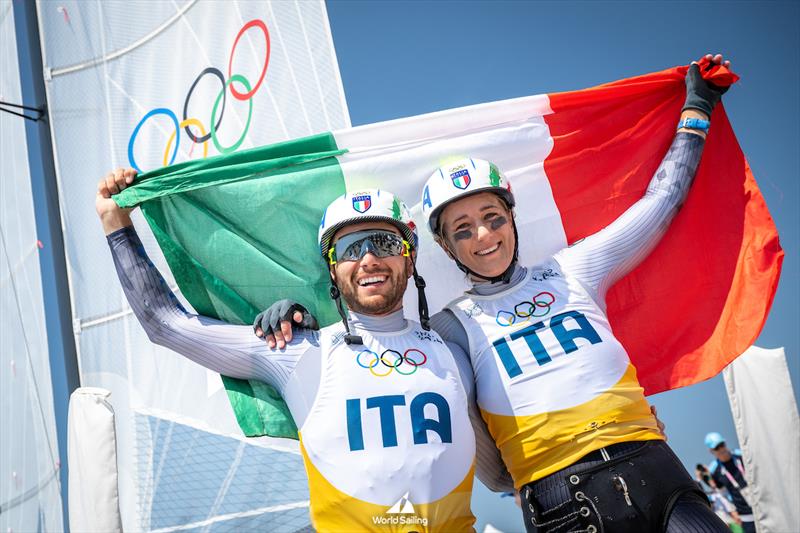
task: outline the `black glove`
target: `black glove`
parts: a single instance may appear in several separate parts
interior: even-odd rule
[[[253,324],[254,331],[260,327],[265,336],[280,330],[280,321],[289,321],[293,323],[293,327],[316,330],[320,328],[314,316],[309,313],[307,309],[300,304],[287,299],[283,299],[278,301],[268,308],[257,315]],[[292,317],[295,311],[300,311],[303,316],[303,320],[298,324],[293,322]]]
[[[715,85],[703,79],[698,64],[694,63],[689,68],[685,80],[687,92],[686,99],[682,111],[689,109],[695,109],[704,112],[710,117],[715,106],[720,100],[722,95],[730,88]]]

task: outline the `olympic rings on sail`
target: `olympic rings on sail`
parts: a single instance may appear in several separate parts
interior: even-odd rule
[[[529,322],[532,317],[535,318],[543,317],[549,314],[551,310],[551,306],[555,303],[555,298],[553,294],[547,291],[542,291],[534,296],[531,301],[524,301],[517,304],[514,308],[514,313],[503,310],[498,311],[496,318],[497,324],[501,326],[506,327],[516,324],[521,324]]]
[[[235,87],[231,86],[231,91],[234,97],[242,101],[251,99],[255,92],[260,88],[265,76],[269,62],[271,50],[269,32],[264,22],[258,19],[254,19],[245,24],[240,30],[236,37],[233,45],[231,51],[228,68],[228,77],[232,79],[232,68],[233,58],[237,44],[244,33],[251,27],[257,27],[262,30],[266,45],[266,52],[264,64],[260,76],[258,80],[253,88],[247,87],[248,92],[243,94],[238,92]]]
[[[188,125],[192,125],[197,126],[206,139],[208,138],[204,127],[200,121],[196,119],[185,119],[179,124],[179,128],[184,127],[188,133],[189,131]],[[168,155],[173,142],[176,138],[177,129],[171,135],[166,146],[163,158],[163,165],[167,166],[168,162],[167,161]],[[203,141],[203,157],[206,158],[208,151],[208,145],[207,141]]]
[[[211,137],[217,150],[222,154],[230,153],[236,150],[244,140],[247,132],[249,128],[252,116],[253,106],[252,99],[248,99],[248,113],[244,129],[241,136],[232,146],[225,148],[219,142],[216,135],[216,127],[214,124],[214,120],[221,97],[223,100],[225,91],[224,89],[217,98],[212,108],[211,121]],[[248,94],[252,94],[251,88],[249,82],[241,75],[237,74],[230,77],[225,86],[226,90],[229,86],[233,90],[232,82],[236,81],[243,84],[248,91]]]
[[[246,23],[238,32],[231,49],[228,62],[228,74],[227,81],[221,71],[213,66],[205,68],[195,79],[191,85],[184,100],[182,120],[180,122],[174,112],[167,108],[157,108],[146,113],[133,130],[128,143],[128,158],[130,166],[141,172],[141,168],[137,165],[134,154],[135,141],[144,123],[156,115],[165,115],[172,119],[174,130],[168,140],[163,159],[163,165],[170,165],[175,161],[180,143],[180,130],[184,130],[191,141],[196,144],[203,144],[203,158],[208,157],[208,147],[207,143],[210,139],[219,153],[226,154],[237,150],[245,140],[250,127],[253,111],[253,97],[262,85],[269,65],[271,46],[268,28],[262,20],[255,19]],[[233,62],[237,46],[243,35],[251,28],[258,28],[263,35],[266,48],[265,58],[258,79],[254,85],[241,74],[233,74]],[[220,81],[220,91],[214,101],[211,110],[210,126],[207,130],[197,118],[188,116],[190,99],[200,80],[207,75],[212,75]],[[242,133],[234,143],[227,147],[223,146],[217,136],[222,123],[227,101],[228,89],[236,100],[248,102],[248,114]],[[199,128],[200,136],[191,130],[190,125]],[[242,85],[245,92],[239,90],[234,83]]]
[[[418,367],[424,365],[427,361],[427,355],[420,350],[413,348],[409,348],[401,355],[398,351],[390,349],[384,350],[380,356],[375,352],[369,349],[365,349],[359,352],[356,357],[357,364],[363,368],[368,369],[375,377],[385,377],[389,375],[394,371],[402,375],[410,375],[415,373]],[[414,357],[409,356],[413,353],[419,354]],[[368,363],[364,364],[364,359],[368,359]],[[383,370],[384,367],[389,370]],[[381,363],[382,367],[378,366]]]
[[[128,156],[130,165],[138,171],[142,172],[136,164],[133,153],[134,141],[142,126],[150,117],[161,114],[169,116],[173,121],[176,133],[180,131],[180,127],[176,115],[170,110],[166,108],[157,108],[148,112],[140,121],[134,129],[129,141],[128,148]],[[178,135],[174,150],[168,164],[172,164],[174,161],[177,155],[180,139]]]
[[[192,84],[185,98],[183,109],[183,121],[187,120],[189,102],[192,94],[197,84],[204,75],[208,74],[212,74],[219,79],[221,87],[221,93],[223,97],[222,109],[220,112],[219,120],[216,125],[216,129],[219,129],[224,112],[226,100],[226,95],[225,91],[226,85],[225,79],[221,71],[213,67],[208,67],[201,72]],[[211,134],[203,132],[203,136],[198,138],[193,134],[188,126],[185,129],[185,130],[190,139],[197,144],[204,143],[210,139]]]

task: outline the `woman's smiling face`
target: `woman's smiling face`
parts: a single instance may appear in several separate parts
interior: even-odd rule
[[[502,199],[494,193],[482,192],[455,201],[445,207],[439,219],[442,238],[439,242],[451,256],[457,259],[470,270],[487,278],[499,276],[508,268],[513,259],[515,247],[515,237],[513,229],[513,214]]]

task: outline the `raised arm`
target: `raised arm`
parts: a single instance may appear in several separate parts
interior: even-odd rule
[[[589,288],[593,289],[599,301],[603,301],[608,288],[639,264],[653,249],[666,231],[675,215],[685,200],[699,164],[704,144],[706,133],[695,124],[678,129],[673,142],[651,180],[644,196],[607,227],[557,254],[556,259],[566,271],[580,280]],[[702,79],[697,63],[692,63],[687,76],[687,99],[678,123],[683,124],[686,119],[708,120],[712,109],[726,89],[712,85]],[[730,65],[719,56],[707,56],[713,65]]]
[[[282,351],[274,351],[253,335],[251,326],[237,326],[187,312],[170,290],[163,278],[147,256],[130,219],[130,209],[120,209],[110,196],[130,184],[136,172],[131,169],[119,169],[100,182],[96,199],[96,209],[103,226],[119,278],[129,304],[151,341],[175,351],[207,368],[231,377],[264,381],[282,391],[300,356],[315,346],[315,335],[309,332],[297,335],[294,342]]]

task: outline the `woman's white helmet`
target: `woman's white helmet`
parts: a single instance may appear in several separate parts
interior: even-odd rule
[[[433,234],[437,234],[439,227],[439,218],[444,208],[450,203],[460,198],[481,192],[494,192],[503,198],[510,208],[514,206],[514,200],[510,182],[492,162],[475,158],[465,158],[436,169],[427,181],[423,190],[422,201],[422,210],[426,225]]]
[[[322,256],[327,259],[327,255],[330,248],[331,240],[337,231],[347,225],[361,222],[382,221],[393,224],[402,234],[404,239],[411,245],[412,249],[416,249],[418,241],[416,226],[411,217],[410,211],[404,202],[390,192],[374,189],[356,192],[347,193],[339,197],[330,204],[323,214],[318,233],[318,240]]]

